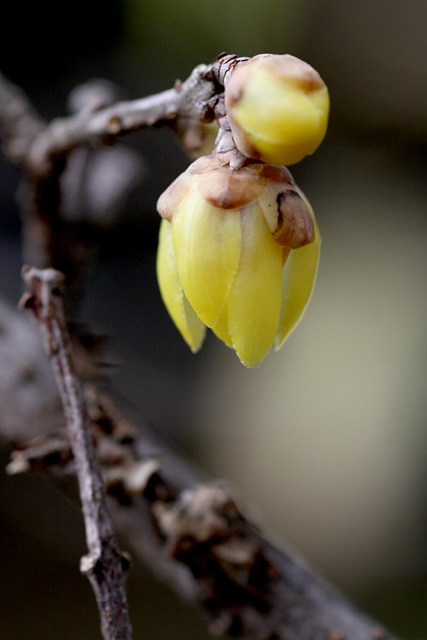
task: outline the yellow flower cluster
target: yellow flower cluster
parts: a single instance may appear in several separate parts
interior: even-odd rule
[[[277,351],[298,323],[310,299],[316,276],[320,247],[320,237],[312,209],[284,165],[294,163],[315,151],[325,135],[329,109],[328,91],[317,72],[305,63],[291,56],[261,55],[238,65],[229,78],[224,94],[227,119],[238,151],[248,158],[236,169],[224,164],[215,153],[197,159],[159,198],[158,210],[163,219],[161,224],[157,263],[158,280],[162,297],[170,315],[193,352],[200,350],[208,326],[228,346],[234,349],[242,363],[249,367],[257,366],[273,346]]]

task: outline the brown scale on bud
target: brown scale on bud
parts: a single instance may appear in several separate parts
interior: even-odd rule
[[[237,66],[244,62],[248,61],[251,58],[245,57],[239,57],[234,54],[227,54],[223,52],[215,58],[211,65],[210,72],[219,84],[225,87],[231,75]]]
[[[225,210],[234,209],[239,210],[262,197],[267,190],[274,190],[273,199],[277,193],[281,193],[294,186],[292,176],[286,167],[278,167],[252,161],[246,166],[234,171],[230,170],[229,166],[224,166],[216,154],[208,156],[203,156],[191,164],[186,171],[177,178],[159,198],[157,207],[161,216],[169,220],[175,215],[177,209],[192,190],[196,189],[207,202],[213,206]],[[274,214],[276,218],[280,218],[283,222],[268,222],[273,235],[278,230],[282,230],[285,225],[293,220],[290,210],[295,199],[297,203],[296,219],[300,210],[309,215],[308,210],[301,199],[292,198],[286,207],[284,203]],[[295,233],[295,238],[303,237],[298,229]],[[277,237],[282,237],[279,232]]]
[[[296,249],[314,241],[314,224],[308,208],[306,204],[297,191],[290,189],[280,192],[277,196],[277,202],[278,222],[276,231],[273,234],[275,241],[280,245]]]

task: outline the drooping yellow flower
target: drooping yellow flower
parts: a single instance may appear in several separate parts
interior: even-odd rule
[[[275,165],[290,165],[298,162],[315,151],[323,140],[327,128],[329,112],[329,96],[327,88],[319,74],[310,65],[291,55],[278,55],[262,54],[240,64],[232,74],[225,90],[225,105],[234,139],[239,150],[247,156]]]
[[[234,349],[242,363],[249,367],[257,366],[273,346],[278,350],[300,319],[309,301],[315,280],[319,254],[320,238],[312,210],[285,167],[274,167],[256,162],[237,170],[221,165],[214,154],[199,159],[174,181],[158,200],[158,210],[163,219],[161,224],[157,263],[158,280],[162,297],[170,315],[193,352],[200,350],[208,326],[228,346]]]

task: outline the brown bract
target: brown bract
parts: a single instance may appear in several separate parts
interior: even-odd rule
[[[229,210],[234,209],[239,211],[251,203],[259,199],[269,190],[268,196],[261,204],[266,220],[276,242],[280,245],[295,249],[314,241],[314,224],[307,205],[296,189],[292,176],[286,167],[278,167],[255,161],[237,170],[233,170],[219,161],[218,157],[215,153],[208,156],[203,156],[190,165],[187,170],[176,179],[159,198],[157,208],[161,216],[171,221],[178,210],[193,189],[197,191],[207,203],[219,209]]]
[[[301,197],[298,192],[293,189],[288,189],[280,192],[277,196],[278,225],[276,230],[273,234],[274,240],[280,245],[288,247],[292,249],[296,249],[314,241],[314,224],[308,208],[305,202]]]
[[[286,167],[276,167],[257,162],[253,162],[237,170],[233,170],[221,163],[215,153],[208,156],[203,156],[190,165],[187,170],[172,183],[160,197],[157,203],[157,208],[160,215],[166,219],[171,220],[180,206],[193,188],[211,205],[221,209],[241,209],[257,199],[262,195],[269,184],[274,183],[286,190],[294,184],[293,178]]]
[[[187,170],[175,179],[167,189],[162,193],[157,202],[157,210],[161,217],[171,221],[176,212],[179,205],[184,201],[191,191],[193,187],[192,179]]]

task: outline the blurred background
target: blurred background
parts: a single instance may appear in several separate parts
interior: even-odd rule
[[[142,172],[120,219],[105,237],[99,267],[87,290],[80,320],[113,338],[114,382],[122,395],[150,422],[162,429],[215,477],[227,478],[252,518],[277,542],[295,550],[358,604],[406,639],[427,638],[427,556],[426,301],[427,3],[423,0],[358,0],[254,0],[214,1],[118,0],[106,4],[73,1],[55,15],[37,5],[7,4],[8,19],[16,35],[14,42],[0,41],[0,69],[25,90],[46,119],[65,114],[67,95],[74,86],[95,76],[114,80],[132,99],[171,87],[177,78],[185,79],[196,64],[210,61],[222,51],[250,56],[262,52],[291,53],[304,59],[319,71],[331,92],[332,110],[328,137],[314,156],[291,168],[294,176],[313,204],[323,239],[321,264],[316,290],[303,322],[278,354],[272,352],[257,370],[244,370],[233,353],[211,335],[199,355],[191,355],[163,308],[154,274],[158,224],[154,203],[162,191],[189,163],[170,131],[156,130],[131,135],[124,142],[143,156]],[[39,477],[6,477],[0,472],[0,627],[4,640],[99,638],[97,614],[88,582],[78,572],[79,557],[85,552],[79,512]],[[130,604],[136,638],[207,638],[199,617],[137,566],[130,576]],[[14,197],[18,175],[0,156],[0,290],[15,305],[20,293],[20,221]],[[9,453],[3,450],[1,469]]]

